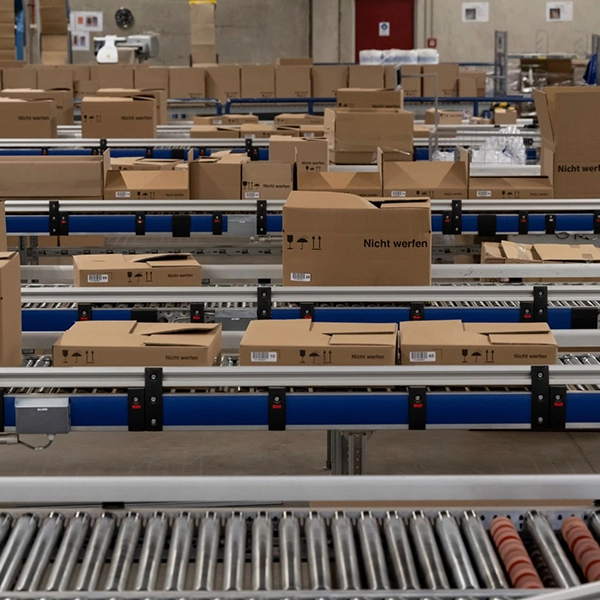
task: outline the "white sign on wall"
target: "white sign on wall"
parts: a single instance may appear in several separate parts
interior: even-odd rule
[[[551,22],[564,22],[573,21],[574,7],[573,1],[555,1],[546,3],[546,21]]]
[[[89,32],[85,31],[76,31],[71,33],[71,47],[73,51],[90,51],[90,36]]]
[[[99,11],[72,11],[70,14],[70,25],[71,31],[86,31],[101,32],[103,29],[103,12]]]
[[[462,2],[462,22],[489,22],[490,13],[489,8],[489,2]]]
[[[382,37],[389,37],[390,35],[390,23],[388,22],[380,22],[379,25],[379,36]]]

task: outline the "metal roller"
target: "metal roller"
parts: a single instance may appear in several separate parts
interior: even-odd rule
[[[481,521],[473,510],[463,512],[461,521],[462,531],[472,558],[475,565],[483,587],[490,589],[505,589],[509,587],[508,583],[505,577],[503,569],[493,547],[490,539]]]
[[[122,520],[119,529],[110,563],[110,567],[104,589],[108,591],[124,591],[126,590],[135,551],[137,547],[142,527],[142,520],[139,514],[135,513],[128,513]]]
[[[157,512],[147,521],[145,533],[139,560],[138,569],[134,586],[135,591],[145,590],[152,591],[156,590],[156,584],[164,550],[168,527],[168,521],[166,515],[160,512]]]
[[[11,589],[17,576],[17,573],[33,540],[36,530],[38,522],[37,516],[31,514],[27,514],[20,517],[13,526],[12,531],[0,555],[0,591],[7,591]]]
[[[300,528],[298,518],[285,511],[279,523],[279,542],[281,586],[283,590],[298,590],[302,589],[301,555],[300,532]]]
[[[597,541],[600,540],[600,516],[597,512],[593,512],[590,516],[588,525],[590,528]]]
[[[194,583],[194,590],[215,590],[215,576],[218,558],[218,553],[221,527],[220,522],[215,513],[208,513],[201,520],[199,525]]]
[[[273,566],[272,561],[273,531],[272,519],[263,513],[258,515],[254,520],[252,527],[252,588],[255,590],[272,590],[272,572]]]
[[[373,590],[390,589],[390,583],[386,565],[386,560],[377,520],[372,516],[370,512],[362,512],[357,522],[357,526],[364,568],[367,581],[367,589]]]
[[[327,534],[324,519],[317,513],[311,512],[305,522],[305,533],[307,549],[307,555],[310,584],[310,589],[315,590],[331,590],[332,585],[330,564],[329,559]]]
[[[106,559],[106,555],[111,542],[115,527],[115,517],[109,513],[104,513],[96,519],[86,551],[82,561],[81,568],[75,586],[75,591],[95,591],[103,567]]]
[[[526,516],[525,522],[527,530],[533,538],[540,552],[558,587],[567,588],[580,585],[580,581],[562,547],[559,541],[555,535],[546,517],[536,511],[529,511]]]
[[[424,580],[426,588],[435,590],[444,589],[450,589],[449,583],[440,552],[437,545],[433,528],[429,519],[420,511],[413,513],[409,521],[409,527],[414,544],[418,564]]]
[[[190,513],[184,512],[179,515],[175,520],[172,527],[166,570],[164,589],[166,591],[184,590],[186,586],[186,578],[194,527],[194,523]]]
[[[337,589],[346,590],[357,590],[361,588],[360,574],[352,524],[349,518],[342,512],[336,512],[331,522],[331,531],[333,543],[335,559],[337,580]]]
[[[90,526],[90,518],[88,514],[78,512],[75,516],[70,519],[60,545],[49,576],[46,586],[46,591],[63,591],[69,589],[69,584]]]
[[[233,513],[227,522],[225,533],[224,562],[224,576],[223,589],[227,591],[243,590],[246,547],[246,522],[244,516],[240,513]]]
[[[388,555],[395,579],[395,588],[400,590],[419,589],[420,585],[416,567],[412,552],[409,538],[404,521],[396,512],[388,512],[383,522],[383,532],[385,537]]]
[[[32,591],[37,590],[40,582],[51,558],[63,529],[64,519],[62,515],[56,513],[52,513],[42,522],[35,540],[26,560],[15,587],[15,591]]]

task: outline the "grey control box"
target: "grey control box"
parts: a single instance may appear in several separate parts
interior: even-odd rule
[[[15,421],[17,434],[64,434],[69,433],[71,425],[70,418],[70,402],[68,397],[57,397],[47,398],[41,397],[39,398],[16,398],[15,403]]]

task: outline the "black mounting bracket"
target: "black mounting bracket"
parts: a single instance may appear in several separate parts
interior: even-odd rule
[[[410,305],[410,321],[417,320],[424,320],[424,311],[425,307],[424,303],[418,303],[412,302]]]
[[[556,232],[556,215],[554,214],[547,214],[545,218],[545,233],[548,234],[555,234]]]
[[[532,430],[547,430],[550,426],[550,406],[549,366],[533,366],[531,369],[531,426]]]
[[[145,368],[145,431],[162,431],[163,427],[163,372],[162,368]]]
[[[172,237],[184,237],[189,238],[191,235],[191,216],[188,214],[173,214],[172,217]]]
[[[300,318],[305,319],[311,319],[314,317],[314,313],[315,307],[314,303],[300,303]]]
[[[88,303],[83,304],[77,304],[77,313],[78,311],[77,320],[80,321],[88,321],[92,320],[93,316],[93,312],[92,305]]]
[[[442,219],[442,231],[443,235],[462,234],[462,200],[453,200],[451,212],[444,212]]]
[[[223,235],[223,212],[216,212],[212,214],[212,235]]]
[[[268,388],[268,427],[269,431],[286,431],[286,388]]]
[[[256,217],[256,235],[267,235],[268,230],[267,225],[267,201],[263,200],[257,200]]]
[[[529,233],[529,212],[520,212],[518,218],[518,233],[521,235],[525,235]]]
[[[190,323],[205,323],[205,307],[204,303],[190,303]]]
[[[408,410],[408,426],[409,430],[425,430],[427,421],[427,392],[426,387],[409,387]]]
[[[264,319],[272,319],[271,287],[259,287],[257,290],[257,319],[261,320]]]
[[[145,235],[146,231],[146,216],[144,212],[138,212],[135,216],[135,236]]]

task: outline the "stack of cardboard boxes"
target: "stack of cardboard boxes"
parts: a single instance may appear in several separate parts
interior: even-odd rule
[[[15,23],[14,0],[0,0],[0,62],[15,61]]]
[[[40,0],[40,10],[41,32],[40,44],[41,46],[41,57],[43,65],[64,65],[67,61],[67,46],[68,42],[67,17],[68,12],[66,0]]]

